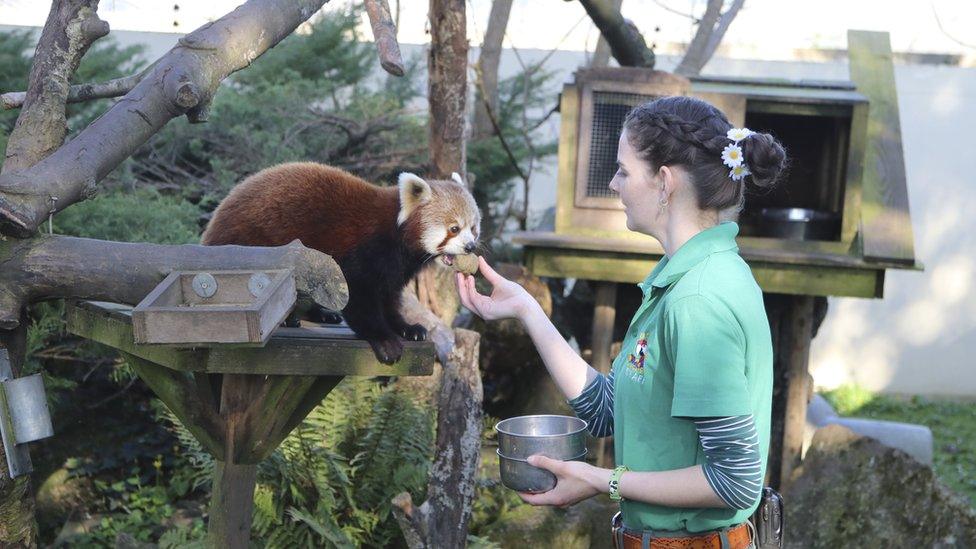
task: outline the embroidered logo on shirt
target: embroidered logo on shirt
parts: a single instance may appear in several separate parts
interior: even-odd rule
[[[647,344],[647,333],[641,333],[638,339],[633,353],[628,355],[627,365],[631,376],[637,382],[642,383],[645,371],[645,363]]]

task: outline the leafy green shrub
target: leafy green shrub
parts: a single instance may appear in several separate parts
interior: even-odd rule
[[[107,240],[167,244],[181,244],[197,242],[199,229],[197,221],[201,212],[198,207],[180,198],[162,195],[152,188],[138,188],[130,190],[115,190],[87,201],[76,204],[54,216],[54,232],[66,235]]]

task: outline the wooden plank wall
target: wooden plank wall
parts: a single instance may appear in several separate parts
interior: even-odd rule
[[[906,172],[905,167],[893,63],[888,32],[852,31],[848,35],[851,80],[856,83],[859,92],[870,100],[867,129],[861,204],[861,232],[864,258],[908,263],[914,264],[914,242],[909,209]]]

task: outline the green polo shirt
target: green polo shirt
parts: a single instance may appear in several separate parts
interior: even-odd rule
[[[668,471],[705,463],[693,418],[753,414],[759,438],[764,475],[769,445],[773,373],[773,356],[770,332],[761,291],[734,243],[739,227],[734,223],[723,223],[696,234],[669,257],[665,256],[640,286],[645,298],[632,319],[620,353],[614,361],[614,441],[616,462],[634,471]],[[624,526],[637,529],[706,531],[741,523],[755,511],[723,508],[673,508],[626,500],[621,502]]]

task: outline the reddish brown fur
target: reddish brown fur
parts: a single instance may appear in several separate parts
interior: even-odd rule
[[[232,244],[266,246],[283,245],[297,238],[305,245],[340,259],[358,244],[380,233],[392,233],[395,229],[399,205],[398,188],[373,185],[341,169],[314,163],[289,163],[267,169],[252,175],[235,187],[218,207],[202,238],[205,245]],[[419,229],[408,222],[403,228],[409,241]],[[338,204],[343,207],[330,207]]]

